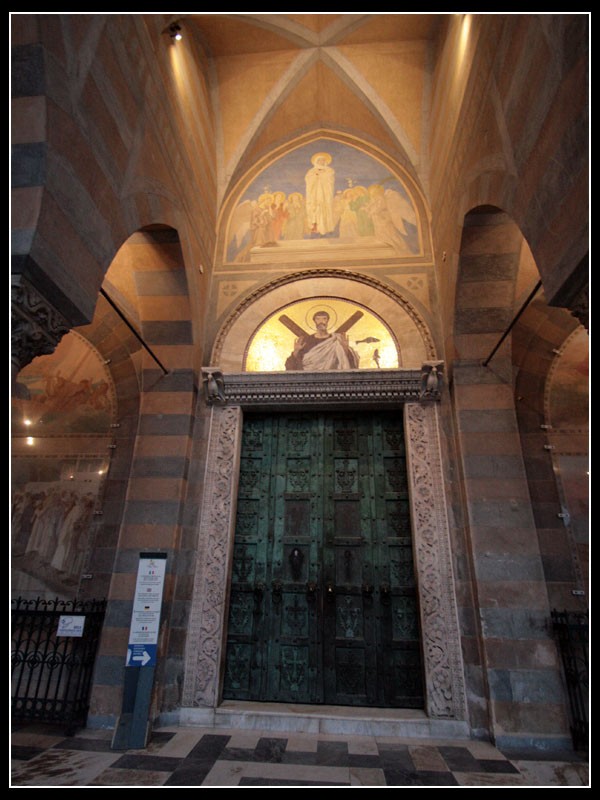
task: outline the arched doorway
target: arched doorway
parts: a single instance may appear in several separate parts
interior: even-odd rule
[[[326,649],[338,650],[339,661],[329,668],[329,689],[306,683],[297,701],[368,706],[424,705],[420,722],[465,724],[464,689],[437,412],[443,365],[437,361],[429,332],[413,309],[375,280],[321,271],[311,275],[310,288],[320,297],[341,297],[371,309],[366,293],[394,336],[405,339],[406,368],[259,372],[240,372],[246,348],[263,319],[285,307],[309,285],[304,276],[280,280],[232,315],[217,338],[211,361],[234,369],[205,368],[205,390],[210,412],[210,432],[197,565],[186,657],[182,719],[218,719],[236,660],[226,660],[227,627],[241,629],[248,614],[268,597],[264,625],[272,626],[263,638],[277,655],[271,669],[298,661],[273,627],[278,605],[291,616],[313,613],[302,607],[312,592],[310,566],[329,561],[330,578],[323,572],[314,576],[315,590],[323,595],[323,609],[315,602],[315,648],[306,658],[327,661]],[[346,636],[353,624],[379,609],[379,641],[385,638],[384,627],[395,623],[380,610],[388,601],[396,619],[396,634],[410,602],[417,608],[421,639],[405,637],[422,661],[423,696],[394,694],[376,683],[349,696],[338,677],[353,661],[344,654],[355,652],[354,677],[375,668],[360,636]],[[269,454],[264,501],[244,488],[256,479],[253,449],[261,439],[268,450],[276,440],[313,448],[322,466],[324,449],[329,463],[311,488],[311,466],[299,451]],[[274,534],[270,568],[260,574],[251,571],[264,562],[258,551],[268,545],[270,521],[262,520],[252,541],[239,532],[259,518],[261,504],[274,503],[273,525],[281,521],[280,543]],[[412,549],[418,592],[394,591],[389,569],[383,576],[382,562],[401,573]],[[330,520],[332,548],[324,553],[319,532],[303,537],[299,530],[305,525],[316,527],[326,517]],[[364,537],[368,558],[359,549],[361,536],[341,535],[368,517],[377,535]],[[369,438],[375,441],[372,463],[364,474],[357,462]],[[321,485],[330,480],[334,510],[319,510]],[[361,492],[378,469],[386,487],[378,491]],[[257,699],[294,701],[291,692],[280,689]],[[331,641],[319,650],[316,641],[330,626]],[[338,594],[330,614],[326,606],[329,589]],[[288,461],[286,477],[278,475],[277,459]],[[387,524],[396,524],[393,544],[384,531]],[[231,636],[231,650],[241,652],[241,641]],[[251,671],[258,656],[242,655]],[[382,644],[379,657],[381,665],[390,654]],[[265,439],[264,431],[275,425],[278,433]],[[405,455],[406,472],[396,470]],[[360,504],[380,504],[381,512]],[[384,460],[393,470],[385,475]],[[393,471],[399,482],[392,490]]]

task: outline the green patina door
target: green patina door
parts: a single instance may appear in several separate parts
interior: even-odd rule
[[[413,565],[402,413],[335,413],[247,416],[244,423],[223,696],[228,699],[391,707],[423,707],[423,696],[417,604]]]

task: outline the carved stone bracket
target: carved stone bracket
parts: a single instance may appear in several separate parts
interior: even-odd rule
[[[420,400],[440,400],[443,386],[444,370],[444,363],[441,361],[432,361],[424,363],[421,369],[421,385]]]
[[[315,408],[333,404],[337,407],[353,407],[357,404],[370,404],[378,408],[393,406],[411,401],[440,401],[442,385],[443,362],[426,362],[420,370],[401,369],[379,370],[359,370],[305,373],[301,372],[245,373],[231,373],[224,375],[218,367],[203,368],[206,401],[209,405],[220,403],[256,409],[280,408],[284,404],[288,409],[297,406],[302,409]]]
[[[217,368],[208,367],[202,369],[205,394],[206,401],[208,405],[216,404],[224,404],[226,401],[223,376],[222,372]]]
[[[459,627],[454,588],[450,535],[442,473],[437,407],[421,403],[405,405],[405,429],[416,571],[418,584],[425,673],[427,713],[432,718],[465,719],[466,703]]]
[[[20,275],[13,275],[11,283],[11,356],[14,377],[36,357],[53,353],[62,338],[70,329],[66,319],[50,305],[39,292]]]

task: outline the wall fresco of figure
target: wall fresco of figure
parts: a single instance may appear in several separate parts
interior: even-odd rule
[[[421,248],[417,212],[409,193],[401,181],[382,163],[354,147],[331,140],[322,139],[298,148],[265,169],[250,185],[240,199],[230,218],[226,240],[225,262],[245,263],[270,259],[275,252],[283,257],[297,250],[301,242],[303,250],[328,247],[353,246],[367,258],[376,246],[379,253],[394,257],[410,257],[419,254]],[[345,251],[339,258],[347,257]]]
[[[116,413],[116,398],[111,376],[98,352],[79,334],[72,332],[64,337],[53,354],[37,358],[19,374],[12,402],[11,542],[12,546],[12,589],[14,593],[30,592],[68,597],[76,591],[90,545],[94,515],[109,465],[110,428]]]
[[[399,368],[399,348],[387,326],[370,310],[358,304],[337,297],[312,297],[291,304],[272,315],[258,328],[249,344],[245,361],[245,371],[314,371]]]

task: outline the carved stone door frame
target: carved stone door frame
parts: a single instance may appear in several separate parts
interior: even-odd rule
[[[425,688],[425,711],[429,718],[465,721],[466,703],[446,496],[443,481],[438,402],[440,396],[442,365],[436,361],[437,375],[435,383],[431,379],[431,365],[424,365],[424,370],[377,370],[311,374],[295,373],[238,373],[223,376],[218,369],[204,369],[207,402],[212,405],[194,584],[186,650],[182,708],[215,709],[220,703],[225,652],[229,586],[233,551],[243,415],[245,410],[298,410],[353,408],[397,408],[404,418],[415,569],[419,601]]]

